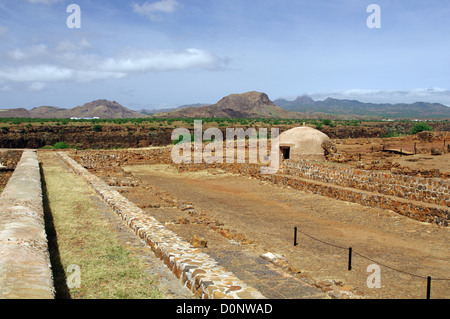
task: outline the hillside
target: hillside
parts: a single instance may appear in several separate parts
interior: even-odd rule
[[[365,118],[370,117],[374,118],[411,119],[450,119],[450,107],[436,103],[432,103],[418,102],[410,104],[400,103],[402,104],[392,104],[386,103],[382,104],[370,103],[365,103],[355,100],[343,100],[328,98],[322,101],[315,101],[307,96],[302,96],[292,101],[281,99],[275,100],[274,103],[280,107],[287,110],[292,111],[318,115],[330,115],[342,117],[346,117]]]
[[[148,117],[148,116],[135,111],[129,110],[118,103],[114,101],[110,101],[102,99],[87,103],[82,106],[78,106],[72,109],[68,109],[51,106],[43,106],[32,108],[30,111],[23,108],[17,109],[10,109],[0,110],[0,117],[40,118],[70,118],[74,117],[81,118],[89,118],[98,117],[102,119],[138,118]]]
[[[114,101],[102,100],[98,100],[73,108],[70,113],[72,117],[84,118],[97,117],[104,119],[134,118],[142,118],[147,116],[138,112],[130,110],[124,107],[118,103]]]
[[[174,108],[154,109],[143,109],[139,111],[140,113],[148,115],[152,115],[158,113],[165,113],[172,112],[178,110],[184,109],[190,107],[195,107],[195,108],[204,106],[208,106],[208,104],[201,103],[198,103],[194,104],[187,104],[179,106]]]
[[[157,117],[180,118],[209,118],[213,117],[222,118],[281,118],[285,119],[292,118],[305,118],[304,115],[294,112],[287,111],[275,105],[265,93],[257,92],[252,91],[242,94],[233,94],[225,97],[215,104],[213,105],[198,107],[189,107],[165,113],[157,113],[152,116]]]
[[[14,109],[0,109],[0,118],[12,118],[16,117],[29,118],[31,117],[30,112],[30,111],[24,108],[18,108]]]
[[[30,112],[30,117],[35,118],[67,118],[71,117],[70,114],[71,110],[52,106],[39,106],[41,107],[36,107],[31,109]]]

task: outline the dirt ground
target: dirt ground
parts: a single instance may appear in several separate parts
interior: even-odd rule
[[[416,170],[420,169],[425,170],[439,169],[441,173],[450,174],[450,152],[448,147],[450,140],[438,139],[430,141],[426,141],[409,138],[394,138],[388,139],[372,138],[360,139],[336,140],[337,144],[337,152],[342,154],[347,157],[353,157],[353,160],[348,163],[355,164],[359,163],[359,155],[361,155],[361,161],[368,163],[375,161],[388,161],[400,164],[401,166]],[[431,155],[431,148],[436,148],[443,151],[443,155]],[[406,154],[402,155],[385,151],[382,150],[396,150],[405,152]]]
[[[161,165],[123,167],[131,180],[138,180],[139,186],[131,187],[123,186],[118,189],[125,196],[145,209],[168,227],[189,241],[194,234],[204,237],[208,242],[205,252],[218,257],[225,247],[237,247],[256,254],[270,252],[283,255],[299,277],[312,278],[313,283],[329,281],[341,286],[355,294],[367,298],[426,298],[426,276],[433,276],[431,298],[449,298],[450,282],[436,279],[449,279],[450,260],[448,228],[422,223],[399,215],[391,211],[368,207],[311,194],[250,178],[228,174],[218,171],[207,171],[180,173],[171,166]],[[373,263],[381,267],[381,288],[368,288],[367,281],[372,272],[367,272],[367,267]],[[348,246],[353,248],[352,270],[348,271]],[[299,228],[298,240],[300,245],[294,247],[294,226]],[[239,261],[235,259],[233,269],[239,269]],[[180,210],[173,207],[186,207]]]

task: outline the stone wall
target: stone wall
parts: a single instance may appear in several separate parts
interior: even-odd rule
[[[325,163],[318,163],[307,161],[297,161],[295,162],[286,162],[280,173],[282,174],[300,177],[346,187],[350,187],[358,189],[386,195],[391,195],[402,198],[450,207],[450,181],[438,178],[426,178],[395,174],[385,171],[372,171]]]
[[[12,175],[22,155],[23,151],[19,150],[6,150],[8,149],[1,150],[0,148],[0,189],[4,188],[7,184],[9,179]]]
[[[49,299],[54,298],[54,287],[45,229],[40,170],[36,152],[32,151],[24,151],[18,164],[8,183],[0,196],[0,299]]]
[[[229,172],[271,181],[278,184],[287,186],[333,198],[361,204],[372,207],[378,207],[395,211],[400,214],[416,220],[448,226],[450,214],[450,184],[448,179],[438,178],[428,178],[396,174],[389,171],[378,171],[358,169],[343,164],[308,161],[285,161],[276,175],[260,175],[260,164],[182,164],[176,165],[171,161],[170,148],[150,150],[94,152],[89,151],[83,152],[71,153],[72,157],[86,168],[94,170],[123,165],[167,164],[176,166],[179,171],[196,171],[211,168],[218,168]]]
[[[357,189],[349,187],[344,187],[322,182],[310,180],[288,175],[272,175],[269,179],[276,184],[285,186],[289,186],[293,188],[337,199],[360,204],[371,207],[377,207],[390,210],[413,219],[423,222],[432,223],[443,226],[448,226],[450,217],[450,210],[448,207],[416,201],[409,200],[394,196],[385,195]]]
[[[99,178],[89,172],[65,153],[59,152],[61,159],[78,174],[84,177],[101,197],[130,228],[143,240],[150,246],[156,257],[160,258],[180,281],[186,285],[197,298],[214,299],[230,298],[235,299],[261,299],[265,297],[255,289],[248,286],[230,272],[221,266],[213,259],[193,246],[171,231],[166,228],[154,218],[138,207],[107,185]],[[101,153],[97,153],[105,159]],[[119,155],[109,153],[113,156]]]

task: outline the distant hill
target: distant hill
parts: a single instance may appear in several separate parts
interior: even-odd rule
[[[128,109],[116,102],[102,99],[87,103],[82,106],[78,106],[72,109],[68,109],[51,106],[43,106],[32,108],[30,111],[22,108],[18,109],[12,109],[0,110],[0,117],[10,117],[33,118],[70,118],[74,117],[81,118],[89,118],[98,117],[102,119],[140,118],[149,117],[145,115]]]
[[[221,118],[297,118],[305,117],[296,112],[287,111],[275,105],[265,93],[257,92],[254,91],[241,94],[233,94],[225,97],[215,104],[201,107],[189,107],[170,112],[153,114],[154,117],[183,118],[210,118],[214,117]]]
[[[209,105],[207,104],[201,103],[198,103],[194,104],[188,104],[179,106],[174,108],[154,109],[144,109],[140,111],[139,112],[143,114],[150,115],[152,115],[158,113],[166,113],[170,112],[187,108],[191,107],[195,107],[195,108]]]
[[[70,112],[72,111],[68,109],[51,106],[39,106],[41,107],[36,107],[31,109],[30,112],[30,117],[35,118],[67,118],[71,117]]]
[[[434,103],[418,102],[410,104],[400,103],[402,104],[388,104],[365,103],[355,100],[343,100],[328,98],[322,101],[315,101],[307,96],[301,96],[292,101],[282,99],[278,99],[274,101],[276,105],[286,110],[317,115],[332,115],[338,117],[347,117],[365,118],[369,117],[376,118],[407,119],[450,119],[450,108],[442,104]]]
[[[17,108],[15,109],[0,109],[0,118],[12,118],[17,117],[26,118],[30,118],[30,111],[24,108]]]
[[[134,118],[142,118],[147,116],[138,112],[129,109],[124,107],[118,103],[114,101],[102,100],[98,100],[73,108],[70,113],[72,117],[86,118],[97,117],[104,119],[111,119]]]

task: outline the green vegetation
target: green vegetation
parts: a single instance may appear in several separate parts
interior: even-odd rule
[[[432,128],[428,125],[425,123],[417,123],[416,126],[415,124],[411,130],[411,134],[416,134],[425,131],[432,131]]]
[[[43,172],[46,192],[45,205],[52,215],[54,228],[51,233],[57,234],[57,240],[60,263],[55,281],[55,288],[61,293],[61,298],[82,299],[160,299],[166,297],[158,287],[157,279],[146,271],[146,267],[130,246],[123,243],[113,227],[95,201],[95,193],[81,177],[71,173],[51,154],[40,155],[50,157],[43,163]],[[81,274],[80,287],[65,287],[66,277],[69,281],[71,274],[69,265],[76,265],[80,267]]]
[[[92,125],[95,132],[99,132],[105,128],[108,124],[125,125],[129,132],[137,128],[153,131],[159,131],[165,128],[175,128],[180,127],[193,128],[195,120],[201,120],[204,127],[217,127],[221,128],[230,127],[241,127],[245,128],[252,127],[276,127],[295,126],[308,125],[316,128],[320,130],[326,126],[330,127],[341,126],[373,126],[386,125],[392,132],[403,132],[400,134],[415,134],[421,131],[430,129],[430,125],[423,123],[418,123],[410,133],[411,120],[398,120],[394,122],[386,122],[381,120],[365,119],[290,119],[268,118],[252,119],[254,118],[200,118],[196,119],[192,118],[150,118],[124,119],[48,119],[26,118],[0,118],[0,124],[7,124],[0,127],[0,133],[7,133],[11,131],[10,125],[22,125],[22,133],[27,129],[38,129],[40,125],[56,126],[75,125]],[[432,122],[435,123],[447,123],[448,120]],[[399,128],[397,126],[403,127],[403,131]]]
[[[42,149],[54,149],[58,150],[63,149],[77,149],[77,147],[68,145],[67,143],[63,142],[58,142],[53,145],[54,146],[48,145],[47,145],[41,148]]]
[[[71,147],[64,142],[58,142],[52,147],[55,149],[67,149]]]

